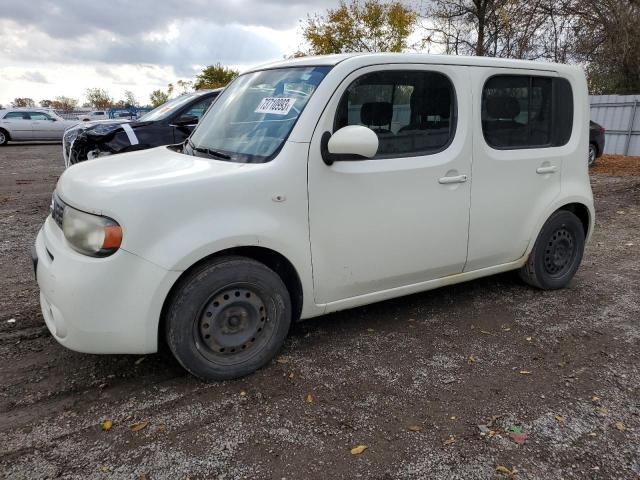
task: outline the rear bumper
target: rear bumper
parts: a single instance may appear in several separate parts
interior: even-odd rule
[[[110,257],[102,258],[87,257],[76,252],[67,245],[61,230],[49,217],[36,238],[34,263],[37,281],[40,288],[40,299],[43,317],[48,328],[59,343],[72,350],[88,353],[121,353],[138,354],[155,352],[157,348],[158,327],[162,306],[171,286],[178,276],[179,272],[171,272],[126,251],[120,250]]]

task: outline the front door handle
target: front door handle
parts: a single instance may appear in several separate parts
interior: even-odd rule
[[[438,182],[441,184],[450,184],[463,183],[467,182],[467,175],[462,174],[464,175],[448,176],[447,176],[439,178]]]
[[[536,173],[539,174],[551,174],[556,172],[558,167],[554,166],[544,166],[536,169]]]

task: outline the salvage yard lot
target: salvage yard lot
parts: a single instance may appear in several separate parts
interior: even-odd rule
[[[597,212],[596,228],[578,273],[567,290],[542,292],[527,287],[509,273],[317,318],[296,325],[277,360],[248,378],[207,385],[187,375],[167,353],[143,356],[97,356],[70,352],[56,343],[43,326],[29,252],[38,229],[47,213],[52,191],[63,166],[59,143],[0,147],[0,359],[0,478],[181,478],[340,479],[491,478],[550,479],[563,478],[638,479],[640,467],[640,158],[600,158],[592,176]],[[369,447],[357,456],[350,452],[358,444]],[[109,418],[114,425],[104,432],[100,423]]]

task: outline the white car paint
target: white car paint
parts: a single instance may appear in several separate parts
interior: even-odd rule
[[[79,120],[86,122],[88,121],[105,120],[109,120],[108,112],[104,110],[98,110],[85,113],[78,116]]]
[[[11,141],[61,140],[65,130],[77,124],[78,120],[65,120],[50,109],[34,108],[16,108],[12,109],[0,110],[0,129],[7,132]]]
[[[147,353],[156,351],[160,316],[169,291],[183,272],[205,257],[235,246],[257,246],[278,252],[294,266],[302,286],[301,319],[522,267],[543,224],[552,212],[569,203],[581,203],[589,212],[589,236],[594,224],[593,200],[585,161],[589,116],[585,76],[580,69],[563,65],[498,59],[401,54],[369,54],[302,58],[271,64],[268,68],[328,65],[333,67],[313,94],[277,155],[267,163],[240,163],[189,156],[164,147],[106,157],[98,162],[84,162],[67,169],[58,182],[56,193],[71,207],[116,220],[124,230],[121,248],[106,258],[87,257],[73,250],[52,218],[47,219],[36,240],[38,281],[44,318],[57,341],[73,350],[96,353]],[[457,100],[457,125],[452,142],[438,153],[421,156],[341,162],[326,165],[320,155],[322,134],[331,128],[338,101],[350,82],[364,73],[395,69],[427,70],[444,73],[453,83]],[[496,72],[566,77],[574,93],[573,129],[569,142],[561,147],[515,150],[494,150],[485,143],[481,127],[479,106],[484,80]],[[367,139],[359,138],[353,144],[371,145]]]

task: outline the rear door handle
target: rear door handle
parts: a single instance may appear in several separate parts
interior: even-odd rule
[[[558,167],[554,166],[543,166],[545,167],[540,167],[536,169],[536,173],[539,174],[551,174],[556,172]]]
[[[468,175],[462,175],[443,177],[439,178],[438,182],[441,184],[451,184],[462,183],[466,182],[468,177],[466,176]]]

